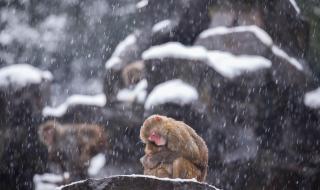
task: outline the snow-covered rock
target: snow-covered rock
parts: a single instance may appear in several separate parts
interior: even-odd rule
[[[229,78],[233,78],[241,75],[242,73],[247,72],[253,72],[262,69],[270,68],[272,64],[273,63],[269,60],[265,58],[258,56],[249,56],[247,55],[235,56],[230,53],[225,52],[213,51],[215,52],[210,52],[208,58],[209,60],[208,64],[225,77]]]
[[[113,53],[111,57],[106,63],[105,67],[107,68],[105,69],[118,68],[120,69],[122,61],[121,62],[121,57],[126,50],[131,47],[136,43],[137,39],[135,35],[134,34],[130,34],[122,41],[118,44]]]
[[[265,44],[268,46],[269,46],[273,45],[273,41],[272,39],[264,30],[257,26],[253,25],[249,26],[242,26],[227,28],[229,27],[217,27],[208,29],[202,32],[199,36],[201,38],[207,38],[211,36],[222,35],[230,34],[231,33],[235,33],[250,32],[252,33],[260,40]]]
[[[42,112],[44,116],[48,116],[59,117],[63,116],[67,111],[70,106],[82,105],[86,105],[97,106],[101,107],[105,106],[106,102],[106,98],[104,94],[99,94],[97,95],[92,96],[84,95],[73,95],[69,97],[66,101],[57,107],[53,108],[54,107],[45,107]]]
[[[144,60],[157,59],[163,59],[168,57],[185,59],[200,60],[205,60],[207,57],[207,51],[204,47],[198,46],[185,46],[178,42],[169,42],[164,44],[151,47],[147,50],[143,52],[142,57]]]
[[[167,81],[167,82],[157,85],[149,94],[145,103],[145,109],[150,109],[154,106],[161,104],[168,103],[175,103],[181,105],[183,105],[197,100],[199,95],[196,89],[190,85],[182,81],[182,80],[177,79],[175,80]]]
[[[218,50],[229,51],[238,54],[242,54],[259,55],[268,57],[270,49],[275,56],[285,60],[293,66],[298,70],[303,70],[303,67],[296,58],[290,56],[282,49],[275,45],[272,39],[268,33],[259,27],[254,25],[249,26],[225,27],[217,27],[208,29],[204,31],[200,34],[198,39],[195,44],[198,45],[203,46],[211,50]],[[230,45],[230,41],[232,42]],[[254,37],[250,36],[253,35]]]
[[[12,87],[16,89],[22,88],[30,84],[38,84],[42,82],[43,81],[51,81],[52,79],[52,74],[48,71],[43,71],[30,65],[26,64],[14,64],[16,65],[11,65],[0,69],[0,87]]]
[[[200,183],[193,179],[177,179],[159,178],[150,176],[140,175],[136,175],[124,175],[112,176],[107,178],[99,179],[90,179],[84,180],[77,182],[72,183],[68,185],[62,186],[57,189],[62,190],[72,190],[81,189],[85,190],[102,189],[107,189],[111,188],[115,190],[125,189],[138,190],[162,189],[171,190],[186,190],[184,189],[193,190],[219,190],[215,187],[206,183]]]
[[[240,75],[246,72],[253,72],[261,69],[270,68],[272,64],[271,61],[263,57],[246,55],[236,56],[232,54],[227,52],[215,51],[207,51],[204,47],[198,46],[185,46],[179,43],[171,42],[166,44],[152,47],[144,52],[142,56],[144,60],[155,59],[175,58],[187,60],[197,60],[202,61],[214,69],[223,76],[231,79]]]
[[[142,103],[145,101],[147,93],[146,90],[148,85],[146,79],[144,79],[139,82],[139,83],[135,85],[133,89],[122,89],[118,92],[117,96],[117,100],[125,102],[132,102],[136,101],[140,103]]]

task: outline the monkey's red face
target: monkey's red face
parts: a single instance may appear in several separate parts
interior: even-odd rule
[[[166,142],[165,138],[160,135],[157,133],[153,131],[153,133],[152,131],[148,138],[149,141],[154,143],[158,146],[163,146],[167,143]]]

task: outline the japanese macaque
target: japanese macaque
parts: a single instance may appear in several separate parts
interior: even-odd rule
[[[144,175],[153,175],[159,177],[177,178],[188,179],[195,178],[199,181],[204,181],[206,177],[208,165],[208,150],[206,145],[202,138],[196,134],[196,132],[190,127],[184,123],[164,116],[154,115],[146,119],[140,131],[140,139],[146,144],[145,149],[145,155],[140,160],[144,168]]]
[[[102,127],[97,125],[83,124],[69,124],[63,125],[55,121],[49,121],[39,126],[38,130],[38,134],[41,142],[45,144],[48,150],[49,161],[56,163],[60,166],[62,171],[70,172],[70,176],[76,178],[82,178],[87,176],[87,170],[90,159],[95,155],[101,152],[105,152],[108,148],[106,135]]]
[[[138,82],[144,78],[144,65],[143,61],[139,61],[132,63],[128,65],[123,69],[122,73],[122,77],[124,82],[126,86],[134,85],[138,83]]]

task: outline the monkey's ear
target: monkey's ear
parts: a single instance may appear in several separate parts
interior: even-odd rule
[[[58,132],[57,127],[59,127],[60,124],[56,122],[50,121],[40,126],[38,132],[40,140],[45,144],[45,145],[50,146],[54,143]]]

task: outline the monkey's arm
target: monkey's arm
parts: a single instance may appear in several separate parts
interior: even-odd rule
[[[178,153],[167,150],[163,150],[163,151],[156,152],[152,154],[147,154],[143,156],[140,160],[140,161],[144,167],[145,168],[151,169],[156,167],[162,163],[166,164],[170,164],[179,157],[179,155]]]

